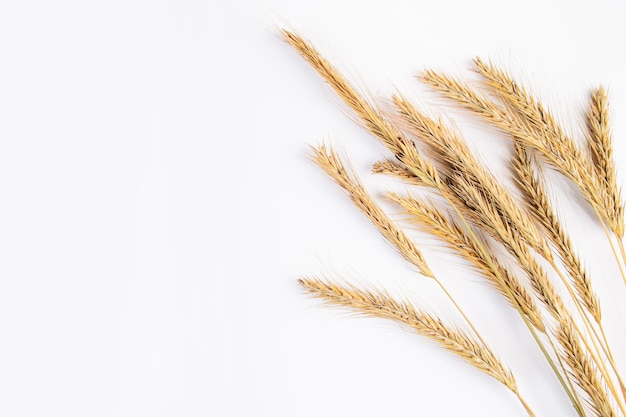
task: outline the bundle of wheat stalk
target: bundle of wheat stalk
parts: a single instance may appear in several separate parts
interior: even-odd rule
[[[616,178],[608,116],[607,94],[602,87],[592,93],[586,118],[587,149],[583,149],[570,137],[546,108],[506,72],[477,58],[474,65],[483,82],[479,88],[442,73],[424,70],[418,78],[437,92],[497,128],[514,143],[514,155],[509,164],[524,201],[519,199],[480,163],[456,130],[422,112],[400,93],[393,97],[393,114],[380,106],[368,95],[358,90],[306,40],[291,31],[282,30],[283,37],[319,74],[345,103],[363,127],[389,150],[394,157],[375,163],[372,172],[394,176],[411,186],[426,187],[443,198],[438,204],[411,194],[391,193],[386,196],[398,205],[414,223],[443,241],[471,263],[515,309],[544,356],[579,416],[626,416],[626,389],[605,333],[600,302],[593,289],[592,282],[552,204],[541,168],[545,163],[574,183],[593,210],[610,243],[625,284],[624,205]],[[329,303],[371,316],[395,320],[431,339],[498,381],[514,393],[530,416],[536,415],[520,392],[514,375],[485,342],[470,319],[428,265],[417,244],[388,216],[368,193],[353,170],[328,146],[313,147],[313,161],[344,190],[352,201],[395,248],[422,276],[434,280],[464,320],[467,330],[460,330],[405,299],[398,299],[383,290],[368,290],[319,278],[302,278],[298,281],[308,293]]]

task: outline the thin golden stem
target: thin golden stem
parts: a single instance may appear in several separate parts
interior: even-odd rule
[[[626,264],[626,252],[622,239],[620,239],[616,234],[616,239],[618,243],[618,245],[620,249],[621,254],[623,263]],[[624,271],[620,264],[620,269],[622,273],[622,275],[624,279],[625,285],[626,283],[626,277],[624,273]]]
[[[604,327],[601,322],[598,325],[604,344],[607,348],[608,359],[615,373],[619,383],[622,394],[623,400],[626,401],[626,386],[619,373],[615,364],[613,355],[605,333]]]
[[[515,394],[525,409],[529,416],[530,417],[536,417],[536,416],[529,404],[526,401],[521,395],[520,393],[516,391]]]
[[[436,278],[433,278],[440,288],[455,307],[466,322],[469,326],[475,335],[484,345],[488,345],[484,340],[480,334],[471,321],[449,291],[445,287],[440,280]]]
[[[559,366],[562,371],[566,376],[566,381],[570,389],[573,396],[577,402],[574,406],[579,411],[584,415],[586,415],[582,406],[582,402],[574,386],[570,373],[566,369],[562,359],[561,358],[555,345],[555,343],[549,335],[547,335],[547,340],[550,346],[555,353],[555,356]]]
[[[615,399],[622,413],[626,416],[626,411],[622,399],[618,394],[614,384],[614,380],[610,376],[605,363],[601,357],[601,353],[604,353],[614,373],[621,382],[618,370],[612,360],[607,348],[602,342],[596,330],[592,325],[587,314],[584,312],[582,307],[576,298],[574,292],[567,279],[552,261],[550,264],[562,281],[571,297],[576,308],[581,318],[589,337],[589,341],[585,336],[576,322],[572,319],[572,324],[575,330],[579,335],[585,347],[590,355],[598,370],[604,379]],[[589,343],[590,339],[593,349],[592,349]]]
[[[613,244],[613,239],[609,231],[605,222],[600,216],[596,208],[594,208],[599,219],[603,230],[606,237],[609,243],[616,262],[619,268],[624,284],[626,285],[626,273],[623,266],[622,261],[626,262],[626,257],[624,251],[623,245],[620,239],[617,239],[622,253],[622,260],[621,260],[614,243]]]

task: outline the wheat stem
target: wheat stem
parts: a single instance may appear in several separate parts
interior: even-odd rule
[[[464,311],[456,301],[452,295],[445,287],[440,280],[435,278],[435,280],[439,287],[446,296],[451,302],[471,329],[476,337],[485,345],[487,344]]]
[[[621,254],[623,263],[626,264],[626,251],[622,239],[617,236],[616,237]],[[618,265],[619,265],[622,276],[624,278],[624,282],[626,285],[626,275],[623,268],[622,264],[618,261]]]
[[[608,241],[615,260],[617,264],[624,283],[626,286],[626,272],[623,265],[622,261],[620,259],[620,255],[617,250],[614,243],[613,238],[606,225],[604,222],[601,222],[601,225]],[[624,254],[623,245],[620,240],[616,237],[615,239],[617,240],[619,249],[622,254],[622,258],[624,258],[626,263],[626,255]]]
[[[610,376],[605,363],[601,358],[601,349],[609,363],[623,390],[623,385],[617,368],[611,359],[611,355],[607,348],[601,341],[600,337],[587,316],[575,298],[575,296],[566,278],[555,264],[550,264],[564,284],[573,300],[579,314],[582,320],[588,335],[590,336],[588,341],[578,325],[573,319],[570,320],[574,329],[579,336],[592,360],[614,397],[623,414],[626,415],[626,411],[621,398],[618,394],[613,380]],[[589,340],[593,346],[593,350],[589,344]]]
[[[536,417],[536,415],[533,411],[529,404],[527,402],[522,396],[519,392],[515,392],[515,393],[521,404],[522,404],[526,411],[529,416],[530,417]]]
[[[618,380],[620,387],[622,395],[622,399],[626,402],[626,386],[618,371],[613,355],[612,351],[610,348],[603,324],[601,323],[598,324],[600,330],[604,345],[606,346],[607,350],[608,359]]]

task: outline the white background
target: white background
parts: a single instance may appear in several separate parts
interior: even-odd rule
[[[3,1],[0,10],[0,414],[8,416],[389,416],[526,415],[513,396],[498,384],[422,338],[380,320],[357,318],[307,299],[295,283],[298,276],[319,274],[360,282],[377,282],[398,290],[451,321],[458,320],[439,294],[392,250],[341,193],[308,160],[308,145],[324,140],[348,155],[376,197],[396,184],[367,174],[371,164],[385,155],[384,149],[352,122],[329,89],[277,35],[277,27],[288,25],[313,41],[339,67],[383,100],[398,87],[422,105],[445,103],[421,92],[412,76],[427,66],[470,77],[471,58],[478,54],[512,69],[548,102],[577,138],[589,90],[601,82],[611,88],[617,163],[626,173],[626,62],[624,49],[626,5],[618,1],[427,1],[419,0],[295,2],[274,0],[65,2]],[[422,235],[420,239],[429,262],[466,308],[504,361],[516,372],[521,389],[540,415],[575,415],[514,313],[456,258],[446,254],[438,242]],[[605,301],[605,313],[616,352],[625,352],[624,311],[613,308],[626,296],[602,232],[569,183],[555,177],[563,214]],[[477,122],[459,118],[457,124],[504,180],[508,143]]]

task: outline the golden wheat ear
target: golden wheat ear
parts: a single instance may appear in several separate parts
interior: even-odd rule
[[[283,29],[282,33],[283,37],[316,71],[327,83],[351,110],[361,125],[382,143],[405,167],[425,185],[437,188],[441,186],[441,181],[434,166],[422,158],[412,142],[405,137],[400,130],[393,125],[383,111],[356,88],[326,59],[307,40],[292,32]]]
[[[600,417],[614,417],[618,416],[612,402],[607,394],[606,387],[603,381],[597,374],[596,367],[593,363],[592,359],[588,353],[580,344],[571,323],[562,322],[557,325],[556,334],[557,339],[564,348],[564,361],[568,365],[571,374],[579,387],[585,392],[588,397],[587,403],[590,407],[594,415]]]
[[[544,182],[538,175],[534,166],[532,157],[522,145],[516,143],[514,147],[514,156],[512,162],[512,166],[516,181],[523,194],[525,203],[551,240],[568,272],[573,286],[580,301],[598,324],[601,324],[601,310],[599,300],[593,290],[591,281],[578,255],[574,249],[570,238],[558,217],[549,198]]]
[[[517,385],[512,373],[496,356],[488,347],[461,331],[443,323],[441,319],[417,309],[413,304],[406,300],[397,300],[385,292],[378,290],[364,290],[314,278],[302,278],[298,281],[309,294],[330,304],[348,308],[356,312],[373,317],[389,319],[402,323],[418,333],[431,339],[447,350],[455,354],[476,368],[493,377],[514,392],[517,392]]]
[[[366,216],[386,239],[394,246],[405,259],[418,268],[421,274],[430,278],[434,278],[434,274],[430,269],[421,252],[413,243],[389,218],[367,192],[351,167],[345,165],[333,150],[323,145],[312,148],[313,154],[313,161],[346,192],[352,201]]]
[[[302,278],[297,281],[310,295],[323,301],[328,304],[346,308],[367,316],[392,320],[406,326],[417,333],[430,339],[446,350],[454,354],[482,372],[492,377],[501,383],[515,394],[530,416],[535,417],[534,413],[519,391],[513,374],[492,351],[489,347],[460,330],[444,323],[440,318],[419,309],[406,299],[399,300],[393,297],[386,292],[378,290],[365,290],[354,287],[316,278]]]
[[[587,128],[588,146],[595,169],[602,185],[606,189],[606,193],[609,200],[606,205],[610,207],[617,229],[616,234],[619,238],[623,238],[624,232],[624,203],[622,197],[620,188],[617,184],[616,170],[613,153],[613,142],[610,127],[608,97],[606,90],[602,87],[598,87],[591,95],[590,105],[586,116]]]

